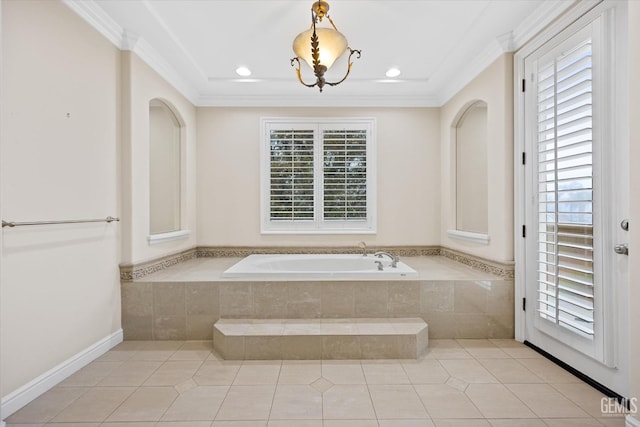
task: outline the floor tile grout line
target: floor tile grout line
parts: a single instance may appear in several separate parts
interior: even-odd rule
[[[112,414],[116,412],[118,408],[124,404],[124,402],[128,400],[140,387],[129,387],[135,389],[125,397],[120,404],[116,405],[118,406],[112,410],[104,419],[100,421],[101,424],[106,423],[108,419]],[[93,389],[99,388],[97,387],[93,387]],[[71,421],[74,422],[76,421]]]
[[[101,423],[103,424],[108,422],[107,421],[112,415],[116,413],[119,408],[128,400],[139,390],[143,387],[141,385],[140,386],[136,386],[132,387],[135,388],[132,392],[132,393],[127,396],[116,408],[107,415]]]
[[[411,386],[419,400],[426,413],[429,420],[431,420],[433,419],[426,406],[424,402],[417,391],[415,387],[415,384],[412,383]]]
[[[379,419],[373,399],[371,395],[371,391],[367,382],[365,385],[367,389],[367,393],[368,393],[371,404],[375,417],[376,424],[379,426]],[[365,381],[366,383],[366,379],[365,377]]]
[[[582,411],[587,414],[588,418],[592,418],[599,422],[596,418],[586,411],[583,407],[579,405],[567,396],[566,396],[554,387],[551,383],[546,382],[543,384],[550,387],[568,400],[572,403],[576,405]],[[507,386],[507,384],[503,384],[508,390],[535,414],[538,418],[542,419],[542,416],[538,415],[536,411],[528,405],[513,392]],[[557,417],[545,417],[548,418],[585,418],[583,417],[567,417],[565,416],[561,417],[555,416]],[[511,385],[527,385],[529,384],[523,383],[508,384]]]
[[[267,416],[267,426],[271,418],[271,414],[272,412],[276,394],[278,389],[278,385],[282,368],[283,361],[281,359],[280,362],[278,373],[274,387],[273,393],[271,401],[271,404],[269,408],[269,412]]]
[[[528,409],[534,414],[536,418],[541,419],[541,418],[536,411],[535,411],[528,405],[518,396],[514,393],[504,384],[499,380],[496,377],[496,379],[500,385],[501,385],[519,401]],[[469,384],[465,390],[465,394],[473,404],[477,407],[471,398],[467,395],[466,391],[468,388]],[[482,366],[481,362],[474,356],[473,356],[476,361]],[[484,413],[479,409],[481,408],[477,408],[480,413],[484,415]],[[487,419],[486,415],[484,419]],[[493,375],[491,376],[495,378]]]
[[[572,398],[560,390],[556,387],[558,384],[548,383],[548,385],[552,387],[552,388],[577,406],[592,417],[596,418],[596,417],[590,414],[585,407],[584,407],[576,400]],[[587,385],[589,387],[590,391],[592,390],[598,393],[603,397],[607,397],[602,393],[597,390],[593,389],[591,386]],[[580,383],[573,383],[576,384],[582,384]]]
[[[170,357],[179,351],[187,342],[183,342],[183,344],[174,351],[169,357],[159,364],[157,368],[148,376],[144,379],[140,385],[124,400],[103,420],[103,423],[107,421],[127,400],[137,392],[144,387],[157,387],[155,386],[146,386],[144,385],[154,374],[158,372],[163,365],[170,361]],[[181,394],[175,389],[175,385],[170,387],[172,387],[177,394],[173,401],[169,404],[160,417],[159,420],[155,421],[156,425],[161,420],[168,410],[178,398]],[[201,363],[196,371],[197,371],[204,361],[201,361]],[[193,379],[193,375],[192,373],[191,379]]]
[[[176,396],[171,402],[165,409],[159,417],[158,420],[154,421],[154,427],[157,423],[161,422],[162,419],[169,409],[178,399],[180,397],[180,393],[176,390],[174,385],[172,388],[176,393]]]
[[[328,389],[321,392],[320,391],[321,403],[321,415],[322,419],[321,423],[322,427],[324,427],[324,421],[325,417],[324,410],[324,393],[329,390]],[[328,382],[330,380],[325,379],[323,373],[323,367],[322,358],[319,362],[320,366],[320,379],[324,379]],[[317,379],[308,386],[310,386],[316,381],[320,380],[318,379]]]
[[[511,394],[534,414],[536,419],[540,419],[543,423],[547,424],[544,420],[544,418],[538,414],[535,410],[512,391],[507,385],[524,385],[522,386],[530,385],[530,383],[506,383],[500,382],[498,383],[506,388]],[[577,406],[587,414],[589,418],[593,419],[598,422],[597,418],[588,413],[585,409],[567,396],[562,393],[558,390],[552,384],[545,381],[546,382],[534,384],[543,384],[547,385],[551,387],[559,393]],[[546,419],[554,419],[571,418],[578,419],[586,417],[567,417],[563,416],[561,417],[546,417]],[[482,414],[482,411],[479,412]],[[469,383],[467,387],[470,385]]]
[[[240,368],[238,368],[231,383],[227,388],[227,393],[226,391],[225,396],[222,400],[217,410],[213,420],[212,421],[211,425],[213,425],[213,422],[216,421],[221,409],[222,409],[223,405],[227,398],[235,381],[240,370]]]
[[[91,388],[92,387],[74,387],[77,388],[82,388],[86,389],[86,390],[75,398],[61,409],[52,416],[42,423],[43,426],[49,423],[74,403],[88,392]],[[55,387],[50,390],[52,390],[59,386],[55,386]],[[28,423],[24,423],[22,424],[26,424]],[[37,423],[35,424],[39,424],[41,423]]]

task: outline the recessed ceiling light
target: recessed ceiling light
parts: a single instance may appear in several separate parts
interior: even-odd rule
[[[390,70],[389,68],[385,74],[387,77],[392,78],[399,76],[401,73],[401,72],[398,68],[394,67],[390,68]]]
[[[247,67],[241,66],[235,70],[237,74],[241,76],[246,77],[251,75],[251,69],[250,71]]]

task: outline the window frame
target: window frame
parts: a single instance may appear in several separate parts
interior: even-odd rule
[[[261,197],[260,208],[261,234],[377,234],[376,220],[377,208],[376,195],[377,191],[376,182],[377,161],[376,156],[376,123],[375,118],[362,117],[350,118],[320,118],[310,117],[292,118],[288,117],[282,118],[261,117],[260,142],[261,187],[260,192]],[[283,129],[286,125],[293,130],[314,130],[314,216],[312,221],[272,221],[270,215],[270,177],[271,167],[270,144],[270,130]],[[366,149],[366,219],[362,221],[354,220],[345,220],[341,221],[324,219],[324,197],[323,150],[322,131],[331,129],[340,130],[366,130],[367,134]]]

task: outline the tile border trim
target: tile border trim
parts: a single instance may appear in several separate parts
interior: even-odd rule
[[[245,257],[252,254],[361,254],[363,250],[355,247],[291,247],[284,246],[280,247],[197,247],[198,258],[215,257]],[[376,246],[374,247],[367,247],[367,252],[372,253],[378,251],[388,251],[401,256],[419,256],[440,255],[440,246]]]
[[[332,254],[361,253],[361,249],[353,247],[262,247],[237,246],[204,246],[192,248],[178,253],[168,255],[157,259],[135,264],[120,264],[120,280],[125,281],[133,281],[141,279],[148,275],[185,261],[197,258],[222,257],[245,257],[252,254]],[[369,253],[380,250],[394,253],[400,256],[443,256],[477,270],[489,273],[507,279],[514,279],[514,263],[502,263],[475,256],[441,246],[377,246],[367,248]]]
[[[486,259],[444,247],[440,247],[440,255],[455,261],[466,265],[474,269],[499,276],[506,279],[513,279],[515,276],[515,262],[503,263]]]
[[[192,259],[197,258],[197,248],[192,248],[178,253],[172,254],[144,262],[135,264],[120,264],[120,279],[124,281],[131,281],[140,279],[152,273],[163,270],[169,267]]]

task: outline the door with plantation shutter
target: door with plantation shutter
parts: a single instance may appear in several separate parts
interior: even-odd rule
[[[626,216],[627,197],[624,161],[619,155],[623,143],[616,125],[615,88],[611,83],[616,71],[613,50],[613,14],[609,11],[566,30],[524,59],[525,160],[526,242],[526,302],[526,339],[530,342],[612,389],[624,390],[624,353],[615,339],[620,330],[621,290],[627,285],[626,264],[612,251],[617,239],[624,238],[624,233],[617,224]]]
[[[537,155],[535,160],[538,202],[537,231],[536,235],[538,268],[536,304],[537,315],[536,320],[540,328],[566,330],[588,341],[593,341],[595,329],[594,318],[594,284],[597,272],[594,268],[594,172],[593,103],[593,40],[589,31],[583,31],[566,42],[567,49],[554,50],[538,60],[536,76],[537,132],[534,149]]]

